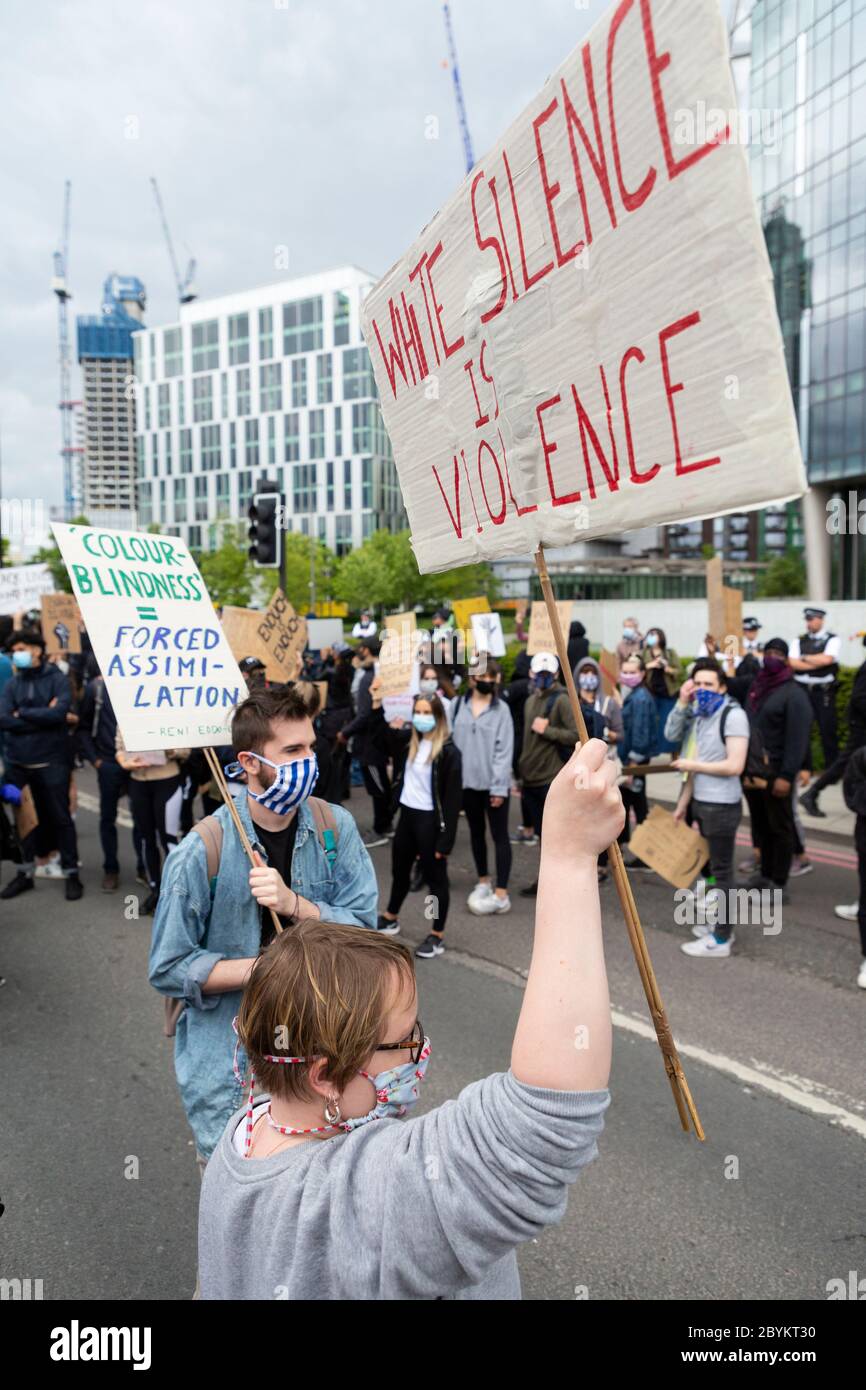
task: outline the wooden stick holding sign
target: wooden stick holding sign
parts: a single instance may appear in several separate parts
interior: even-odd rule
[[[698,1138],[703,1141],[705,1135],[682,1068],[661,998],[638,913],[618,842],[613,842],[608,853],[627,929],[683,1129],[688,1132],[691,1123]],[[539,545],[535,559],[558,655],[581,744],[588,742],[588,735],[572,673],[568,660],[566,642],[543,551],[543,545]]]
[[[204,752],[216,784],[220,791],[227,806],[244,849],[253,867],[257,867],[255,853],[227,784],[221,764],[214,748],[205,746]],[[277,933],[281,933],[283,928],[278,915],[274,909],[270,908],[270,914]]]

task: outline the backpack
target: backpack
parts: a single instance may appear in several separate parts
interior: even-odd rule
[[[770,761],[759,730],[753,721],[749,720],[750,730],[746,761],[741,777],[743,785],[751,789],[767,786],[772,779]],[[735,701],[726,705],[722,712],[719,731],[723,746],[725,742],[725,730],[728,714],[732,708],[741,708]]]
[[[214,814],[201,819],[191,829],[199,835],[205,846],[211,903],[214,898],[219,869],[223,839],[223,826]],[[327,860],[329,869],[333,870],[336,860],[339,837],[339,830],[330,804],[319,798],[310,796],[308,802],[315,822],[317,837]],[[186,1005],[186,1000],[172,997],[164,997],[164,1036],[172,1038],[175,1034],[177,1021]]]
[[[849,758],[843,777],[843,794],[846,806],[858,815],[866,816],[866,748],[860,747],[853,752]]]

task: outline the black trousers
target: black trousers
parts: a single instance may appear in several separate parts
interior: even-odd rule
[[[836,783],[843,777],[849,758],[853,752],[866,744],[866,730],[858,730],[850,732],[845,748],[839,754],[832,764],[829,764],[813,783],[809,790],[816,794],[828,786]]]
[[[69,803],[71,770],[66,761],[43,768],[29,768],[15,764],[7,765],[6,780],[19,788],[30,787],[39,824],[21,843],[22,860],[21,871],[32,875],[35,867],[34,859],[41,846],[47,848],[56,846],[60,853],[61,868],[68,875],[78,875],[78,857],[76,829],[70,813]]]
[[[450,898],[450,890],[447,869],[447,858],[436,859],[435,847],[440,831],[437,813],[401,806],[395,835],[392,845],[392,882],[387,911],[396,917],[409,891],[411,871],[416,858],[420,858],[423,877],[429,888],[429,896],[425,898],[425,915],[433,931],[444,932]]]
[[[105,758],[97,769],[100,800],[100,812],[99,831],[103,857],[103,868],[106,873],[119,873],[117,818],[119,800],[128,793],[129,774],[112,758]],[[137,855],[140,847],[140,840],[134,834],[133,838]]]
[[[623,831],[619,838],[620,845],[629,843],[631,831],[630,822],[630,810],[634,808],[636,821],[639,826],[648,816],[648,800],[646,790],[646,779],[633,775],[633,783],[631,787],[621,785],[620,790],[626,814]]]
[[[361,770],[365,786],[373,801],[374,821],[373,828],[376,833],[382,833],[390,829],[392,818],[391,803],[392,791],[386,762],[362,764]]]
[[[825,767],[829,767],[836,762],[839,754],[835,697],[837,686],[833,683],[823,686],[811,686],[807,688],[819,734],[824,755]]]
[[[863,958],[866,958],[866,817],[857,815],[855,826],[855,845],[858,857],[859,899],[858,921]]]
[[[735,888],[734,862],[736,834],[742,813],[741,800],[727,803],[700,802],[693,798],[691,803],[696,821],[709,846],[710,868],[716,886],[724,895],[726,908],[714,930],[718,940],[727,940],[731,933],[731,907],[730,891]]]
[[[765,789],[746,789],[745,794],[750,811],[752,822],[753,842],[760,851],[762,875],[779,888],[785,887],[790,871],[791,862],[795,847],[795,829],[793,815],[793,790],[785,797],[774,797],[769,786]]]
[[[529,820],[524,823],[531,825],[537,835],[541,838],[544,807],[550,784],[544,784],[528,785],[524,783],[522,789],[522,804],[524,808],[524,814],[529,814]]]
[[[169,801],[181,790],[181,775],[148,781],[130,778],[129,785],[130,803],[134,820],[143,842],[143,855],[148,879],[152,889],[158,890],[161,880],[162,859],[160,852],[160,845],[167,856],[170,847],[177,843],[177,836],[168,829],[166,815]]]
[[[472,853],[479,878],[486,878],[488,874],[488,861],[485,820],[489,826],[494,845],[496,865],[496,888],[507,889],[512,862],[512,852],[508,833],[509,799],[506,794],[500,807],[491,807],[489,791],[463,788],[463,806],[470,832]]]

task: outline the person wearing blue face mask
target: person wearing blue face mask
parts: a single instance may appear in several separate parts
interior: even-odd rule
[[[727,678],[722,667],[710,657],[695,661],[690,679],[682,685],[677,702],[666,721],[665,736],[676,745],[686,740],[685,754],[672,761],[672,767],[684,774],[683,786],[674,815],[676,820],[683,820],[690,803],[694,820],[709,845],[711,890],[707,897],[709,920],[693,926],[694,940],[681,944],[685,954],[705,959],[729,958],[734,935],[732,931],[735,839],[742,813],[742,775],[747,759],[750,731],[747,713],[727,695]]]
[[[204,1174],[199,1215],[200,1296],[207,1301],[295,1300],[345,1302],[513,1301],[521,1298],[517,1251],[564,1218],[569,1190],[583,1167],[595,1158],[609,1098],[611,1024],[597,875],[597,855],[615,839],[623,823],[622,805],[604,743],[592,740],[561,768],[548,795],[531,963],[511,1046],[495,1054],[492,1071],[426,1114],[405,1116],[419,1096],[432,1053],[410,952],[395,940],[308,920],[273,942],[252,970],[237,1016],[238,1070],[247,1087]],[[591,1047],[572,1047],[576,1019],[589,1030]]]
[[[226,768],[227,776],[246,779],[234,791],[237,810],[258,859],[252,870],[226,805],[197,825],[167,857],[154,921],[149,968],[150,983],[162,994],[185,1005],[176,1023],[175,1066],[181,1096],[195,1139],[200,1168],[205,1164],[241,1094],[231,1075],[232,1023],[240,1001],[240,992],[260,952],[275,934],[269,909],[275,910],[285,930],[305,918],[318,918],[359,928],[375,928],[378,889],[374,869],[350,812],[310,796],[316,785],[315,732],[304,695],[294,686],[266,690],[256,688],[236,709],[232,724],[232,743],[237,763]]]
[[[399,912],[410,889],[410,878],[416,858],[420,859],[422,875],[431,895],[426,899],[431,930],[414,953],[421,959],[431,959],[444,953],[443,935],[450,901],[447,861],[454,844],[462,801],[462,765],[460,752],[451,739],[445,708],[437,694],[416,697],[411,725],[395,719],[389,727],[394,761],[394,807],[401,809],[392,848],[392,883],[387,909],[378,917],[377,928],[382,934],[395,935],[400,931]]]

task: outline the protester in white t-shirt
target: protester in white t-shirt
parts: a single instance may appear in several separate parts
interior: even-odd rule
[[[376,637],[378,630],[376,622],[372,620],[369,611],[365,610],[360,613],[359,621],[354,624],[352,631],[352,636],[355,641],[364,638]]]
[[[733,938],[731,927],[736,832],[742,815],[742,776],[749,747],[749,721],[744,709],[727,695],[727,679],[720,665],[710,657],[695,661],[691,678],[682,685],[677,702],[666,720],[665,737],[675,744],[685,741],[684,754],[673,760],[671,766],[687,775],[674,815],[681,821],[690,802],[695,823],[708,842],[714,891],[711,896],[713,923],[697,921],[693,931],[702,933],[680,947],[686,954],[707,958],[728,958]]]

